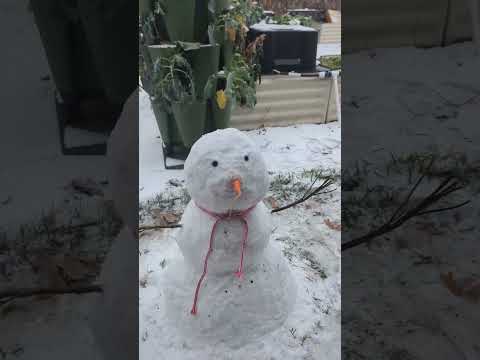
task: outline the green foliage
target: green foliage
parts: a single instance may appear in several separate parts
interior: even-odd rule
[[[223,75],[214,74],[204,90],[204,98],[210,98],[216,93],[212,87],[215,80],[223,79],[225,86],[225,94],[233,100],[238,106],[253,108],[256,104],[256,81],[260,76],[261,72],[260,61],[262,53],[263,41],[256,41],[247,47],[246,40],[248,27],[260,21],[263,14],[263,8],[249,0],[232,0],[231,9],[217,15],[211,24],[211,27],[224,33],[224,40],[230,40],[234,45],[234,54],[232,62]],[[159,101],[169,108],[171,103],[188,100],[196,96],[196,92],[203,89],[195,89],[191,64],[181,54],[189,44],[178,43],[178,54],[168,59],[163,58],[158,60],[153,64],[149,63],[148,45],[158,44],[165,39],[165,32],[162,25],[165,12],[161,0],[154,0],[152,11],[140,19],[140,52],[139,71],[142,82],[154,101]]]
[[[329,69],[331,69],[336,70],[341,68],[341,56],[339,55],[337,56],[323,56],[319,58],[320,65]]]
[[[214,23],[216,29],[223,31],[225,31],[225,39],[229,39],[236,44],[237,49],[245,48],[246,35],[248,31],[248,27],[259,22],[263,14],[263,10],[261,6],[252,4],[250,0],[232,0],[232,9],[217,16]]]
[[[271,23],[275,24],[284,25],[300,25],[308,27],[312,26],[313,22],[311,17],[301,16],[294,16],[286,14],[285,15],[275,16],[272,18]]]
[[[263,13],[263,8],[257,4],[253,4],[251,0],[233,0],[232,3],[233,9],[229,12],[236,16],[241,16],[244,18],[246,26],[250,26],[257,23],[261,20]]]
[[[180,52],[169,58],[160,58],[154,63],[153,76],[153,92],[152,96],[154,100],[164,102],[167,106],[175,102],[187,101],[195,97],[195,87],[193,79],[193,72],[191,66],[184,56]]]
[[[150,45],[158,43],[162,37],[165,37],[164,33],[161,26],[162,23],[162,19],[165,14],[163,7],[164,7],[161,0],[154,0],[152,6],[153,4],[153,9],[147,15],[140,17],[140,43],[144,45]]]
[[[231,90],[235,103],[243,107],[253,108],[256,104],[257,100],[256,97],[256,86],[255,73],[251,65],[247,63],[243,55],[239,53],[235,53],[233,57],[231,65],[228,67],[227,72],[232,74],[231,77]]]

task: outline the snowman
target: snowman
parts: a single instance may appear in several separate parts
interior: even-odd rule
[[[186,187],[191,197],[181,220],[183,226],[177,235],[176,241],[183,256],[167,268],[160,296],[163,297],[168,321],[191,343],[221,344],[234,348],[241,347],[281,327],[295,304],[296,287],[289,268],[280,251],[269,242],[272,231],[270,212],[262,201],[269,187],[266,164],[261,154],[249,137],[240,131],[232,128],[213,132],[202,136],[193,146],[185,164]]]

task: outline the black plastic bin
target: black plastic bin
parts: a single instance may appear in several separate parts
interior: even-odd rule
[[[318,37],[318,31],[312,28],[294,25],[284,25],[256,24],[250,28],[249,35],[249,41],[254,40],[258,35],[266,34],[263,50],[264,54],[261,64],[263,74],[272,74],[275,69],[281,72],[288,72],[293,71],[301,73],[312,72],[316,72],[316,60]]]

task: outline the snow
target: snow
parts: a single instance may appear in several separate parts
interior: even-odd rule
[[[99,181],[106,180],[101,171],[105,166],[105,157],[71,156],[63,156],[61,152],[54,101],[54,89],[52,81],[43,79],[49,72],[48,65],[32,14],[27,11],[27,1],[9,1],[2,2],[0,9],[0,22],[6,26],[0,35],[0,40],[9,50],[3,55],[3,83],[10,85],[2,87],[5,91],[1,94],[2,102],[2,113],[9,116],[8,121],[2,121],[2,151],[0,155],[0,201],[11,198],[8,206],[0,206],[1,227],[7,232],[15,230],[18,226],[39,218],[46,210],[63,203],[65,192],[64,188],[71,179],[92,175]],[[67,132],[68,140],[72,143],[85,142],[86,132]],[[37,177],[35,185],[32,184],[32,173]],[[27,209],[24,204],[31,204]]]
[[[307,27],[300,25],[286,25],[272,24],[268,24],[264,22],[259,23],[251,26],[251,29],[268,32],[269,31],[305,31],[309,32],[316,31],[315,29],[308,27]]]
[[[478,359],[480,355],[478,347],[478,327],[480,316],[478,305],[450,293],[441,280],[440,275],[451,271],[456,279],[479,279],[479,272],[478,187],[475,183],[480,159],[478,116],[480,87],[478,79],[479,56],[475,54],[473,43],[462,43],[442,48],[420,49],[411,48],[395,49],[373,49],[343,56],[343,76],[347,78],[349,88],[343,99],[343,132],[348,140],[342,144],[347,154],[359,154],[355,159],[342,157],[342,171],[366,167],[368,171],[357,177],[371,188],[383,187],[388,192],[401,190],[403,199],[420,175],[413,171],[413,180],[409,182],[407,165],[399,173],[392,171],[386,176],[386,164],[393,164],[392,158],[401,159],[413,154],[446,154],[450,159],[438,161],[434,168],[439,170],[456,169],[463,175],[468,186],[439,207],[455,204],[471,198],[473,203],[460,209],[412,220],[393,232],[376,240],[368,247],[362,246],[342,254],[342,271],[347,274],[342,280],[342,313],[345,325],[342,331],[342,345],[345,355],[360,358],[377,354],[377,358],[394,358]],[[363,221],[357,220],[358,229],[342,232],[344,242],[354,233],[358,236],[364,234],[376,224],[388,219],[398,204],[394,204],[374,218],[375,207],[362,206],[368,215]],[[342,192],[343,206],[355,207],[355,196],[363,197],[365,193],[363,185],[360,190]],[[419,200],[439,180],[433,179],[420,188],[413,201]],[[377,192],[367,200],[373,201],[381,195]],[[464,157],[465,161],[454,160]]]
[[[273,230],[270,236],[272,251],[281,251],[287,260],[297,287],[297,295],[294,307],[284,324],[269,334],[248,339],[248,343],[242,347],[238,344],[232,348],[224,344],[210,345],[206,343],[200,345],[189,336],[185,336],[179,325],[192,319],[187,316],[180,321],[179,314],[167,315],[173,311],[181,314],[183,308],[191,306],[192,286],[188,281],[178,288],[178,302],[169,301],[177,307],[170,311],[163,306],[165,288],[173,288],[172,283],[183,273],[177,262],[182,261],[182,254],[176,242],[181,230],[167,230],[142,233],[140,240],[140,359],[156,358],[163,359],[173,358],[181,360],[223,358],[226,353],[230,354],[230,359],[263,359],[267,358],[310,359],[340,359],[340,232],[326,225],[326,219],[337,224],[340,218],[340,187],[337,181],[335,191],[303,205],[272,215]],[[265,159],[271,180],[275,181],[277,175],[292,173],[299,177],[305,169],[317,169],[338,174],[340,169],[340,124],[336,122],[322,125],[304,125],[281,128],[266,128],[244,132],[258,148]],[[140,93],[140,199],[141,203],[155,202],[156,195],[179,197],[184,187],[185,177],[183,170],[164,170],[160,135],[146,94]],[[291,199],[282,198],[284,190],[270,190],[268,194],[280,203]],[[184,205],[177,205],[164,210],[174,212],[184,212]],[[296,199],[303,194],[298,189],[293,195]],[[179,319],[174,325],[168,318]],[[246,288],[248,298],[253,296]],[[309,179],[302,179],[308,186]],[[252,335],[258,334],[253,327]],[[206,305],[201,303],[200,310]]]
[[[75,256],[77,248],[65,250],[63,244],[52,246],[42,243],[42,237],[27,234],[26,240],[18,237],[20,226],[37,225],[43,217],[54,210],[58,220],[68,222],[72,221],[71,211],[79,211],[82,216],[98,215],[105,200],[102,196],[87,196],[72,192],[71,181],[89,178],[100,187],[96,190],[103,191],[108,188],[98,184],[107,178],[107,159],[102,156],[65,156],[61,154],[58,128],[54,100],[54,87],[40,38],[31,13],[27,11],[28,0],[7,0],[0,3],[0,21],[3,25],[0,40],[8,51],[2,52],[2,115],[2,150],[0,158],[0,225],[2,248],[0,259],[0,288],[53,287],[57,285],[54,274],[58,271],[45,270],[50,266],[58,266],[65,253]],[[93,334],[90,330],[88,316],[98,296],[91,294],[45,297],[32,297],[7,301],[1,299],[1,319],[0,352],[4,358],[28,359],[37,358],[100,359]],[[108,247],[108,235],[94,236],[87,230],[83,243],[79,244],[81,251],[98,255]],[[66,140],[73,143],[99,140],[84,132],[68,131]],[[22,255],[17,249],[23,246],[21,241],[26,241],[24,250],[30,257],[31,264],[18,262]],[[7,241],[5,245],[3,231]]]

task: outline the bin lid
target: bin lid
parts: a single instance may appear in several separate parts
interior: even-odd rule
[[[318,31],[312,28],[299,25],[283,25],[275,24],[257,23],[259,24],[252,25],[250,28],[257,31],[264,32],[290,31],[316,32]]]

